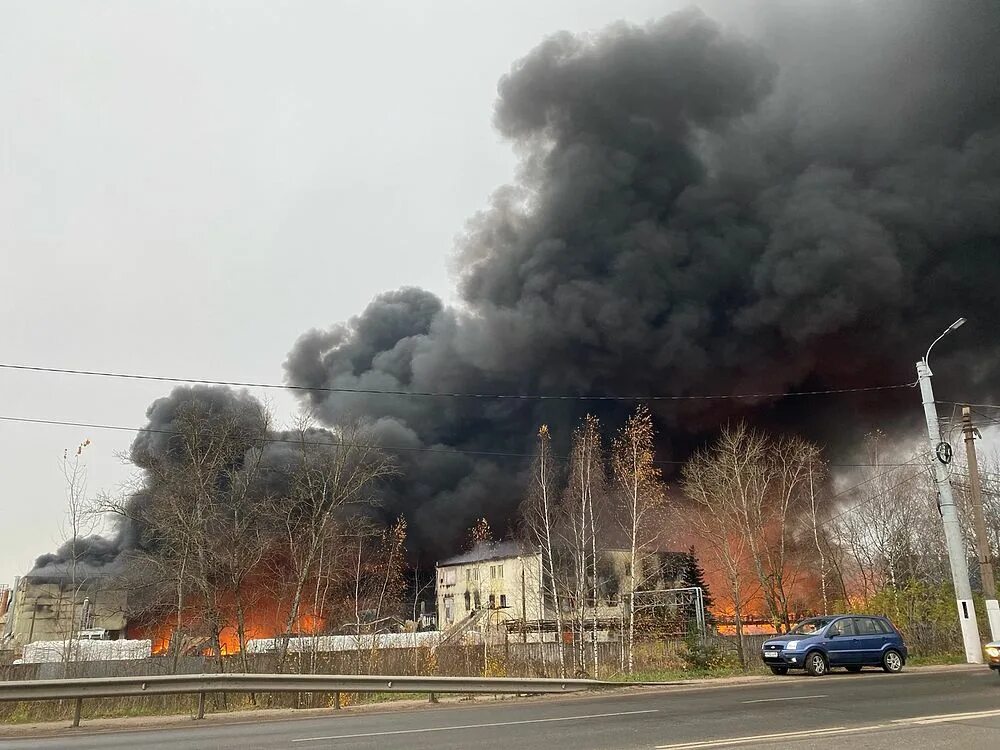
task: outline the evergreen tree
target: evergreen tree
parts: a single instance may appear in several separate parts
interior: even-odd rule
[[[706,620],[706,626],[714,623],[711,613],[713,601],[708,585],[704,577],[704,572],[699,562],[693,545],[684,556],[684,564],[683,579],[685,587],[701,587]],[[694,621],[696,617],[695,603],[692,601],[688,614],[689,621]]]

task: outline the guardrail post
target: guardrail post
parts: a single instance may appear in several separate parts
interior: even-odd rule
[[[73,716],[72,727],[76,728],[80,726],[82,707],[82,698],[77,697],[74,702],[74,711]]]
[[[334,693],[334,708],[339,711],[342,707],[341,702],[341,693],[338,691]]]
[[[429,696],[429,703],[438,703],[438,700],[435,693],[430,691]]]
[[[198,707],[196,719],[200,720],[204,718],[205,714],[206,700],[206,693],[201,691],[198,695]]]

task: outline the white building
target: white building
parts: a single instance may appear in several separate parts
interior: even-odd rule
[[[478,545],[471,551],[437,563],[436,570],[438,628],[445,630],[478,614],[481,618],[477,625],[480,630],[501,629],[506,621],[536,621],[544,619],[541,551],[523,548],[517,541]]]

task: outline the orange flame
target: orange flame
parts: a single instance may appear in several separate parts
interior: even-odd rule
[[[284,633],[288,615],[288,609],[256,607],[245,612],[243,620],[244,641],[275,637]],[[159,655],[168,653],[177,625],[176,612],[163,618],[129,624],[128,638],[152,640],[152,653]],[[206,656],[215,655],[214,644],[202,645],[211,638],[211,630],[203,619],[203,608],[193,605],[181,612],[181,628],[187,642],[181,646],[183,651],[202,643],[201,653]],[[221,655],[232,655],[240,652],[240,632],[237,616],[228,607],[218,636]],[[293,635],[312,635],[320,633],[326,624],[324,618],[304,608],[293,623],[291,629]]]

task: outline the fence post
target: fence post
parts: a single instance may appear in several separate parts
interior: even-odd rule
[[[76,728],[80,726],[82,707],[82,698],[77,697],[74,701],[74,711],[73,716],[72,727]]]
[[[436,703],[439,701],[438,700],[435,693],[430,691],[429,696],[429,702],[432,703]]]
[[[341,702],[341,693],[338,691],[334,693],[334,708],[339,711],[342,707]]]
[[[200,720],[204,718],[205,714],[206,700],[206,693],[201,691],[198,695],[198,707],[196,719]]]

